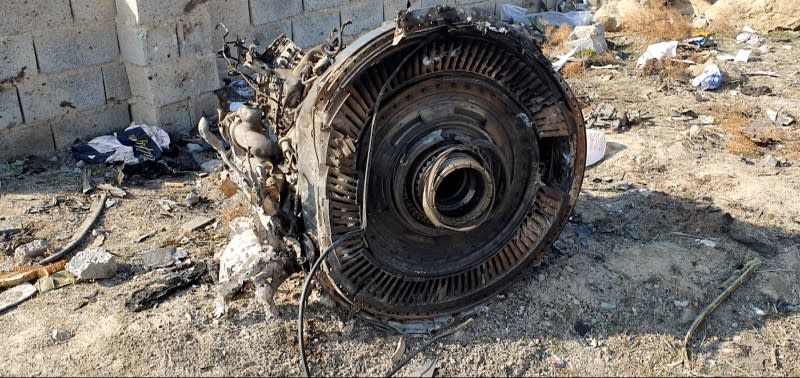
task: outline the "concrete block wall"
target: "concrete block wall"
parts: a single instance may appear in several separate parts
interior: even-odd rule
[[[399,10],[405,9],[408,0],[0,0],[0,12],[6,16],[0,24],[0,161],[16,158],[29,154],[49,155],[72,144],[78,138],[88,138],[121,130],[132,121],[160,126],[168,130],[186,132],[195,126],[201,116],[213,114],[219,103],[214,91],[222,87],[227,76],[225,64],[214,54],[221,48],[224,31],[218,24],[223,23],[232,33],[264,46],[281,34],[286,34],[304,48],[323,42],[332,30],[345,20],[352,19],[353,23],[346,32],[350,38],[395,18]],[[447,4],[476,6],[497,13],[499,3],[518,3],[523,0],[412,0],[413,7]]]
[[[55,150],[71,145],[75,138],[95,134],[100,134],[123,127],[131,121],[127,103],[130,92],[124,66],[119,61],[119,47],[116,29],[114,0],[2,0],[0,6],[3,20],[0,24],[0,158],[9,159],[32,153],[43,155],[53,154]]]

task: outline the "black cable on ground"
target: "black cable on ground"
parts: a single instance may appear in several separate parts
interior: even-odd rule
[[[301,366],[306,377],[310,377],[310,372],[306,361],[303,326],[304,318],[304,313],[307,300],[311,285],[310,284],[317,271],[321,266],[327,255],[344,242],[362,233],[362,229],[358,229],[349,232],[342,236],[323,251],[311,267],[305,278],[302,288],[298,312],[298,319],[297,323],[298,331],[298,344],[300,355]]]

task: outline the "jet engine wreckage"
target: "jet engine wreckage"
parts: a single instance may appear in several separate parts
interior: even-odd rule
[[[505,287],[544,255],[565,225],[580,190],[585,158],[584,121],[574,96],[525,29],[489,18],[476,9],[439,6],[399,12],[396,22],[385,24],[344,46],[341,25],[324,44],[305,51],[282,35],[262,52],[242,40],[228,41],[220,55],[228,61],[232,73],[240,73],[255,90],[255,99],[231,114],[220,111],[219,133],[230,146],[227,150],[203,119],[199,125],[201,135],[221,154],[230,176],[251,201],[260,240],[275,259],[265,268],[273,291],[299,265],[307,272],[300,317],[312,276],[340,304],[357,310],[363,317],[405,333],[426,333],[464,316]]]

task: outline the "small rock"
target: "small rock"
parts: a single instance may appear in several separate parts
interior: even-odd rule
[[[72,338],[73,336],[70,332],[58,330],[53,330],[51,334],[51,337],[54,341],[59,342],[65,342]]]
[[[0,235],[9,235],[19,233],[22,229],[22,225],[20,222],[10,221],[0,221]]]
[[[589,325],[585,323],[581,320],[577,320],[574,325],[574,329],[579,336],[583,337],[590,333],[592,329],[591,325]]]
[[[113,255],[109,253],[103,248],[97,248],[82,251],[76,254],[69,262],[66,267],[67,270],[75,275],[81,280],[90,280],[103,279],[113,277],[116,273],[118,268]]]
[[[714,241],[706,239],[701,239],[700,241],[699,239],[699,244],[706,247],[711,248],[716,248],[717,244]]]
[[[702,130],[699,125],[694,125],[689,129],[688,134],[690,138],[695,140],[697,139],[701,139],[702,135]]]
[[[762,317],[767,315],[767,313],[759,308],[755,306],[751,306],[752,311],[757,315]]]
[[[621,183],[616,186],[616,188],[617,190],[622,191],[626,191],[631,189],[632,187],[633,186],[629,183]]]
[[[692,154],[688,150],[683,144],[683,143],[679,141],[673,144],[667,148],[667,153],[671,159],[684,159],[691,158]]]
[[[31,258],[41,256],[45,253],[50,246],[46,241],[42,240],[35,240],[31,242],[20,246],[15,249],[15,256],[18,258]]]
[[[761,165],[768,168],[773,168],[779,166],[779,162],[774,156],[770,155],[766,155],[760,162],[760,166]]]
[[[616,304],[608,302],[601,302],[600,305],[600,309],[605,310],[613,310],[617,308]]]
[[[614,181],[615,180],[611,177],[604,177],[602,180],[607,183],[610,183]]]
[[[673,302],[675,306],[682,308],[688,307],[689,303],[689,301],[683,300],[674,300]]]
[[[681,314],[680,323],[685,325],[690,323],[694,321],[696,315],[692,309],[688,307],[684,308]]]
[[[151,269],[171,266],[184,258],[188,257],[188,253],[184,250],[171,247],[161,248],[143,252],[141,255],[142,263],[145,268]]]
[[[565,361],[561,358],[556,355],[551,355],[548,359],[549,363],[555,367],[558,368],[563,368],[565,365]]]
[[[212,218],[203,216],[198,216],[187,222],[181,226],[181,231],[184,233],[188,233],[196,230],[206,226],[212,223],[216,219]]]
[[[539,282],[541,282],[545,280],[546,279],[546,275],[543,273],[538,273],[536,276],[536,280]]]
[[[222,169],[223,164],[221,160],[215,159],[211,159],[201,164],[201,168],[203,172],[209,173],[213,173],[218,171]]]

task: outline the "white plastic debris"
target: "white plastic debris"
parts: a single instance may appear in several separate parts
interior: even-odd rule
[[[558,58],[560,59],[554,63],[553,62],[553,67],[554,71],[558,72],[579,50],[579,49],[580,48],[576,47],[564,55]]]
[[[773,123],[784,126],[787,126],[794,122],[794,119],[782,113],[783,112],[776,111],[772,109],[767,109],[766,113],[768,117]]]
[[[607,143],[605,133],[601,131],[592,129],[586,129],[586,144],[587,148],[586,159],[586,167],[593,165],[603,159],[605,155]]]
[[[720,55],[716,56],[716,60],[721,61],[732,61],[736,59],[736,56],[728,54],[722,54],[724,55]]]
[[[599,24],[593,24],[595,25],[580,26],[576,26],[570,35],[567,44],[569,48],[576,48],[580,50],[591,50],[599,54],[604,53],[608,51],[608,46],[605,37],[605,31],[603,25]]]
[[[701,74],[694,78],[691,82],[692,86],[698,87],[702,90],[714,90],[720,88],[722,85],[724,80],[719,68],[716,64],[711,64],[706,67]]]
[[[219,317],[228,312],[228,303],[235,293],[240,290],[245,281],[252,281],[256,288],[256,298],[265,308],[267,319],[278,315],[273,299],[273,288],[266,282],[276,268],[271,262],[275,257],[274,251],[271,246],[263,247],[257,234],[255,224],[252,218],[241,217],[234,220],[231,224],[231,241],[222,252],[217,255],[220,263],[219,274],[219,284],[213,289],[216,293],[214,316]]]
[[[751,306],[751,310],[758,316],[766,316],[767,314],[765,311],[755,306]]]
[[[529,25],[534,22],[541,26],[548,25],[557,27],[567,23],[572,27],[592,24],[595,16],[589,11],[561,12],[553,12],[527,13],[527,9],[513,4],[500,4],[500,15],[502,20],[518,24]]]
[[[653,44],[649,46],[645,52],[637,61],[637,67],[641,68],[645,66],[648,60],[653,59],[660,60],[677,56],[678,41],[670,41]]]
[[[750,56],[752,51],[750,50],[740,49],[737,53],[734,59],[734,62],[748,62]]]
[[[744,43],[752,45],[756,45],[762,43],[763,39],[757,34],[755,30],[748,26],[744,26],[741,33],[737,35],[736,40],[739,43]]]

